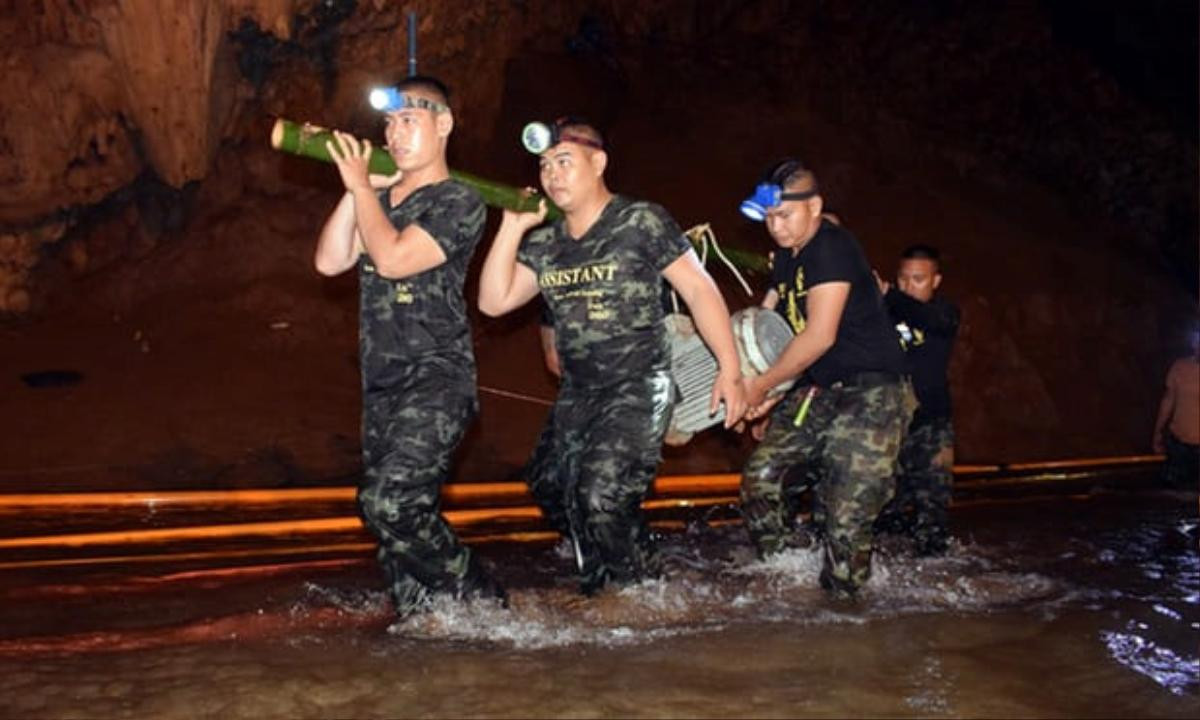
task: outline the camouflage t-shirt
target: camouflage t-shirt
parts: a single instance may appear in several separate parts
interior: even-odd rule
[[[469,263],[483,231],[486,209],[479,195],[472,189],[454,180],[446,180],[416,189],[399,206],[391,207],[388,190],[380,192],[380,199],[391,222],[399,230],[413,223],[428,232],[446,256],[444,264],[401,280],[387,279],[378,274],[370,257],[364,252],[359,259],[360,296],[360,356],[364,391],[387,390],[401,378],[404,364],[433,355],[449,359],[469,372],[474,370],[474,359],[463,288]]]
[[[663,322],[662,271],[692,247],[669,213],[657,205],[614,196],[582,238],[571,238],[562,219],[528,234],[519,251],[517,260],[537,273],[539,287],[552,315],[564,379],[579,387],[602,387],[670,367],[670,352]]]

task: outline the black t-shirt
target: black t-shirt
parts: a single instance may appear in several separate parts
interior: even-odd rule
[[[771,282],[779,297],[776,309],[789,323],[797,334],[803,331],[807,321],[807,293],[812,287],[829,282],[850,282],[850,292],[838,326],[835,344],[808,368],[806,375],[814,383],[825,386],[866,371],[903,372],[903,352],[884,305],[870,267],[856,238],[847,230],[823,220],[817,233],[795,256],[789,250],[777,250],[774,255]]]
[[[578,387],[601,387],[670,368],[670,351],[663,322],[661,271],[692,248],[682,230],[662,207],[614,195],[590,229],[579,239],[571,238],[562,219],[528,234],[518,252],[518,261],[533,270],[553,321],[564,379]]]
[[[388,390],[400,376],[399,369],[415,359],[435,355],[449,359],[464,370],[474,372],[474,359],[463,288],[469,262],[483,231],[486,209],[480,197],[473,189],[454,180],[446,180],[416,189],[399,206],[391,207],[388,190],[381,191],[380,199],[389,218],[398,230],[414,223],[430,234],[446,256],[446,261],[439,266],[401,280],[386,279],[378,274],[370,257],[364,252],[359,259],[360,294],[360,356],[364,391]]]
[[[949,360],[959,324],[959,311],[954,305],[936,296],[928,302],[921,302],[894,288],[890,288],[884,298],[904,348],[906,370],[912,377],[914,390],[919,403],[918,414],[928,417],[950,417],[951,403],[947,375]]]

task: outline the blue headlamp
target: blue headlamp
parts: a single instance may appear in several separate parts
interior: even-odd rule
[[[426,98],[404,93],[394,87],[376,87],[370,91],[368,98],[369,102],[374,109],[383,112],[393,112],[408,108],[428,109],[436,113],[448,111],[449,107],[442,103]]]
[[[740,206],[741,213],[751,220],[759,222],[764,221],[769,209],[779,206],[784,200],[802,200],[810,198],[818,194],[816,189],[800,192],[785,193],[780,185],[768,183],[762,183],[756,186],[754,194],[742,202]]]

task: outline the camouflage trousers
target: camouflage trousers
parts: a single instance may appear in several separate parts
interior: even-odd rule
[[[671,382],[666,371],[601,389],[574,388],[566,379],[525,471],[531,493],[551,526],[574,543],[583,593],[591,595],[608,583],[625,584],[661,574],[659,558],[652,545],[640,505],[653,485],[668,419]]]
[[[895,495],[876,521],[875,532],[889,532],[911,536],[918,554],[939,554],[946,550],[948,538],[948,508],[952,493],[953,435],[952,423],[950,417],[926,417],[919,413],[910,424],[899,453]]]
[[[363,523],[379,542],[377,555],[398,615],[404,617],[426,605],[432,593],[447,593],[461,597],[470,593],[503,597],[470,550],[462,544],[440,513],[440,490],[449,474],[451,458],[476,412],[475,382],[471,374],[436,361],[410,365],[407,377],[386,392],[373,392],[364,397],[363,420],[363,447],[364,475],[356,496]]]
[[[742,475],[740,499],[743,517],[759,555],[763,557],[785,550],[790,533],[791,509],[783,485],[785,476],[802,483],[815,483],[816,500],[824,511],[824,562],[820,580],[823,587],[836,595],[852,595],[870,577],[873,536],[872,523],[892,495],[896,460],[903,432],[915,403],[909,383],[894,382],[872,387],[834,386],[817,390],[800,427],[794,423],[809,388],[796,388],[774,409],[765,436],[748,460]]]

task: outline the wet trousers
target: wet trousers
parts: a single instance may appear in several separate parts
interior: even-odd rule
[[[598,388],[576,388],[566,377],[525,473],[530,490],[550,525],[573,542],[583,592],[590,595],[609,583],[626,584],[660,574],[660,562],[650,540],[641,505],[655,479],[668,417],[672,383],[664,370],[647,377]]]
[[[874,519],[893,494],[895,465],[902,437],[915,403],[909,383],[893,382],[867,388],[839,386],[817,390],[799,428],[795,424],[808,387],[795,388],[774,410],[763,440],[751,455],[742,473],[740,497],[742,513],[752,540],[761,557],[784,551],[790,531],[791,509],[783,485],[785,477],[800,482],[815,482],[816,501],[824,509],[824,560],[820,584],[837,595],[851,595],[870,577]]]
[[[952,491],[953,439],[952,423],[950,417],[924,417],[919,412],[908,427],[899,453],[895,495],[877,519],[875,527],[877,532],[893,532],[911,537],[919,554],[937,554],[945,551],[948,539],[948,509]]]
[[[379,542],[377,555],[398,615],[405,616],[425,605],[432,593],[448,593],[460,596],[486,587],[491,583],[470,550],[462,544],[440,513],[440,492],[449,474],[451,458],[476,411],[475,381],[460,370],[431,364],[412,365],[403,381],[384,392],[373,392],[364,397],[363,420],[363,449],[364,475],[356,496],[363,523]]]

